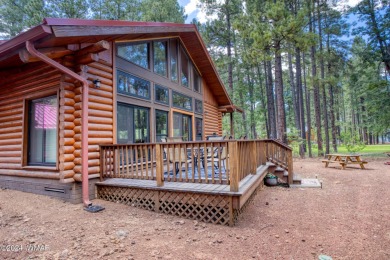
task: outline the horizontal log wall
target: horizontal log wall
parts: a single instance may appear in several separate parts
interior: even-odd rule
[[[0,79],[0,175],[25,176],[44,178],[58,179],[59,175],[58,171],[52,169],[48,170],[39,170],[23,168],[22,164],[23,142],[24,99],[29,98],[42,97],[41,94],[49,90],[53,90],[53,94],[59,88],[61,75],[58,71],[49,66],[41,63],[28,64],[22,67],[17,71],[13,69],[9,76]]]
[[[222,114],[218,109],[218,104],[210,89],[210,86],[207,86],[205,81],[203,79],[203,84],[204,106],[204,129],[205,137],[206,137],[213,134],[214,133],[221,136],[222,134]]]
[[[88,156],[88,174],[100,174],[100,165],[99,144],[113,144],[113,133],[114,129],[113,122],[113,113],[114,109],[113,98],[113,67],[105,60],[98,60],[100,61],[84,65],[78,66],[79,74],[88,79],[90,83],[89,94],[89,112],[88,137],[89,141]],[[74,148],[72,162],[74,166],[73,170],[75,174],[75,180],[81,179],[81,118],[82,94],[81,87],[76,87],[74,90],[74,94],[75,110],[73,114],[74,119],[73,122],[74,126],[73,130],[74,134],[73,139],[74,140],[73,147]],[[93,81],[99,79],[101,83],[99,88],[95,88]]]
[[[0,79],[0,174],[31,177],[60,179],[67,182],[74,179],[80,179],[81,169],[81,126],[82,88],[79,82],[49,66],[39,62],[27,64],[17,70],[13,69],[9,76]],[[112,61],[106,58],[111,55],[111,51],[105,51],[103,55],[104,59],[100,59],[96,62],[85,65],[76,64],[80,60],[72,55],[65,56],[59,62],[87,79],[89,83],[89,123],[88,174],[94,174],[99,173],[99,144],[104,143],[113,144],[113,76]],[[59,95],[58,130],[58,169],[34,169],[22,166],[23,142],[24,99],[39,97],[40,93],[49,90],[58,91]],[[100,88],[96,89],[93,83],[94,79],[98,79],[102,82]]]

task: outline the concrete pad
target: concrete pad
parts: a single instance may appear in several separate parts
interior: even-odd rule
[[[304,177],[301,181],[301,184],[291,184],[290,187],[293,188],[321,188],[321,184],[319,180],[317,179],[304,179]]]

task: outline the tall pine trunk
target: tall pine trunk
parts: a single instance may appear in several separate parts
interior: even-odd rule
[[[286,125],[285,107],[284,100],[283,82],[282,69],[282,64],[281,49],[280,42],[276,42],[278,43],[275,43],[275,84],[277,100],[278,121],[277,128],[277,138],[281,140],[283,143],[287,144]]]
[[[266,66],[266,70],[267,84],[266,88],[267,92],[267,104],[268,118],[270,133],[269,138],[273,139],[277,139],[276,122],[275,107],[274,92],[273,81],[272,70],[272,66],[271,61],[267,61],[265,62]]]
[[[306,108],[307,128],[307,139],[308,153],[310,158],[314,157],[312,156],[311,137],[311,127],[312,129],[311,122],[311,115],[310,96],[311,96],[309,88],[307,86],[306,73],[305,58],[305,54],[303,51],[302,55],[303,63],[304,90],[305,94]]]
[[[314,102],[315,118],[317,131],[317,136],[318,156],[320,157],[324,155],[323,151],[321,122],[320,98],[320,94],[317,77],[316,58],[316,51],[315,46],[311,46],[310,51],[311,49],[311,55],[312,77],[312,82],[313,88]],[[310,16],[309,30],[310,32],[314,32],[314,20],[312,16],[311,8],[310,7],[309,18]],[[311,4],[311,0],[309,1]]]
[[[300,130],[299,111],[298,107],[299,107],[298,103],[297,92],[294,77],[293,67],[292,60],[292,56],[290,52],[288,52],[288,61],[289,75],[290,81],[291,93],[293,105],[294,119],[295,127],[298,131]]]
[[[306,138],[304,109],[303,93],[302,84],[302,75],[301,58],[300,54],[301,52],[299,48],[296,48],[296,87],[297,91],[298,107],[299,116],[300,130],[300,136],[302,140],[299,150],[300,157],[303,158],[305,155],[305,147],[304,143]]]
[[[336,95],[334,88],[332,84],[330,84],[329,91],[330,104],[329,105],[330,111],[330,115],[332,139],[332,144],[334,152],[337,152],[337,129],[335,123],[335,108],[334,95]],[[328,59],[329,59],[331,54],[330,51],[330,35],[328,32],[327,37],[326,45],[328,54]],[[328,60],[327,65],[328,75],[332,74],[331,73],[331,65],[329,61]]]
[[[320,89],[322,90],[323,110],[324,127],[325,137],[325,153],[328,154],[330,153],[329,126],[328,121],[327,98],[325,86],[324,82],[325,80],[325,68],[324,61],[322,35],[322,24],[321,9],[320,11],[321,5],[321,0],[318,0],[317,8],[318,30],[319,39],[320,65],[320,73],[321,77],[320,84]]]

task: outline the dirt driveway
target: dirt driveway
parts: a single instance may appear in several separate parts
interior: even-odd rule
[[[367,170],[349,168],[342,170],[335,168],[325,168],[319,159],[294,160],[295,171],[304,177],[319,178],[323,184],[323,189],[290,189],[279,187],[266,187],[260,191],[235,227],[218,226],[156,213],[114,203],[97,200],[93,202],[107,208],[102,212],[94,214],[83,211],[81,205],[74,205],[43,196],[8,190],[0,190],[0,259],[180,259],[318,259],[318,255],[327,255],[335,259],[390,259],[390,165],[384,165],[385,160],[368,159]]]

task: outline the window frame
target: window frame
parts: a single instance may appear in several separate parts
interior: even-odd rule
[[[33,94],[25,96],[23,100],[23,110],[22,133],[22,153],[21,164],[22,168],[27,169],[36,169],[55,170],[55,171],[59,170],[59,152],[60,148],[59,137],[59,126],[60,104],[60,100],[59,95],[60,97],[59,89],[55,90],[51,90],[43,91],[38,94]],[[56,124],[56,130],[55,134],[56,138],[56,162],[47,164],[43,163],[44,164],[29,164],[28,160],[29,160],[28,156],[29,148],[29,137],[30,133],[29,129],[30,123],[30,107],[31,101],[51,96],[56,96],[57,101]]]
[[[194,107],[193,105],[193,101],[194,97],[190,96],[188,96],[179,92],[173,90],[172,93],[172,97],[171,106],[175,108],[180,109],[187,111],[193,112]],[[186,98],[189,98],[190,100],[191,109],[186,108],[184,107],[178,106],[174,104],[174,97],[173,97],[175,94]]]
[[[135,42],[128,42],[116,43],[116,56],[129,62],[143,69],[145,69],[151,71],[151,63],[155,61],[151,61],[151,48],[152,42],[150,41],[137,41]],[[147,60],[146,58],[147,63],[147,67],[142,67],[144,66],[140,65],[125,57],[120,55],[119,52],[119,48],[122,46],[136,45],[140,45],[142,44],[146,44],[147,46]]]
[[[202,93],[202,78],[196,69],[193,63],[191,61],[192,67],[192,79],[193,91],[197,93]],[[197,91],[195,88],[196,85],[198,86],[199,89]],[[196,77],[198,80],[198,84],[196,84],[196,82],[195,81]]]
[[[184,47],[183,48],[182,44],[179,44],[178,47],[180,56],[179,59],[180,60],[179,67],[180,68],[179,72],[180,76],[179,74],[180,83],[179,84],[183,87],[188,89],[192,89],[191,84],[190,74],[191,72],[192,62]],[[186,66],[187,68],[187,85],[184,85],[183,82],[183,60],[184,58],[187,64]]]
[[[195,97],[194,106],[194,112],[197,114],[203,114],[204,109],[203,105],[203,101],[199,99],[196,99]],[[200,102],[201,104],[201,111],[197,111],[197,102]]]
[[[158,135],[157,132],[157,115],[160,114],[166,114],[166,122],[167,130],[166,128],[167,132],[166,135],[168,138],[169,134],[169,111],[162,110],[158,109],[155,109],[155,118],[154,118],[156,123],[155,124],[155,141],[157,142],[161,142],[159,141],[158,140],[158,136],[162,137],[161,136],[163,135]]]
[[[151,81],[145,79],[130,73],[124,71],[117,68],[116,71],[116,89],[117,93],[123,95],[137,98],[145,100],[151,100],[151,89],[152,89],[151,85]],[[128,75],[129,76],[140,80],[148,83],[148,97],[146,97],[139,95],[131,93],[130,90],[130,88],[128,92],[125,91],[121,91],[119,88],[119,82],[120,74]]]
[[[135,109],[143,110],[147,112],[148,118],[146,121],[147,127],[146,125],[147,131],[147,142],[151,142],[151,126],[150,122],[151,114],[151,108],[122,102],[118,101],[117,104],[117,119],[119,116],[118,117],[119,110],[119,106],[130,108],[132,114],[130,118],[134,119],[132,123],[131,124],[131,128],[129,132],[132,135],[131,138],[134,141],[131,144],[136,144],[137,142],[136,136],[135,115]],[[126,142],[127,143],[121,142],[124,140],[129,141],[129,138],[125,139],[120,139],[119,137],[119,133],[118,120],[116,123],[116,128],[117,142],[120,144],[128,144],[130,143]]]
[[[168,56],[169,56],[168,52],[169,46],[168,40],[160,39],[162,40],[156,40],[152,42],[152,55],[153,73],[162,77],[167,78],[168,78],[169,72],[169,64],[168,66],[169,61]],[[155,67],[156,69],[155,63],[156,59],[155,58],[155,49],[156,43],[161,43],[165,44],[165,75],[159,74],[161,73],[156,72]]]
[[[179,62],[179,49],[178,47],[180,46],[179,41],[175,38],[169,40],[169,55],[168,53],[169,59],[169,77],[170,81],[176,83],[176,84],[180,84],[179,79],[180,75]],[[172,63],[172,55],[173,51],[175,54],[176,62],[175,66],[176,70],[176,80],[173,79],[172,69],[173,64]]]
[[[154,99],[155,103],[163,105],[165,105],[169,106],[170,102],[169,88],[159,84],[155,83],[154,84]],[[167,100],[168,98],[167,102],[163,102],[157,99],[157,94],[156,92],[158,88],[161,89],[163,89],[167,91]]]

